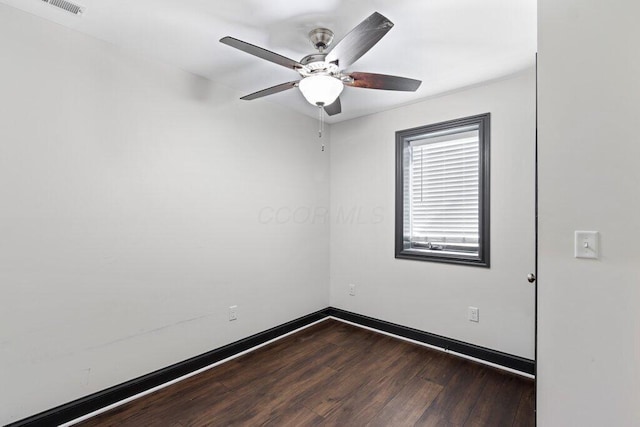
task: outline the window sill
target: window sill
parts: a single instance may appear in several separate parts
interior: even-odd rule
[[[447,254],[434,254],[434,251],[424,252],[426,251],[412,250],[403,250],[395,254],[395,259],[402,259],[446,263],[454,264],[475,266],[479,267],[490,268],[489,262],[477,256],[471,256]]]

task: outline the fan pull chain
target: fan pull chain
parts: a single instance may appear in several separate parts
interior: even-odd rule
[[[319,104],[318,106],[319,112],[319,138],[322,138],[322,135],[324,126],[324,122],[323,105]],[[321,151],[325,152],[325,146],[323,142],[321,149]]]

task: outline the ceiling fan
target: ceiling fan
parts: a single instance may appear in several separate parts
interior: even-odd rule
[[[306,56],[298,62],[273,52],[232,37],[223,37],[220,42],[250,54],[298,72],[301,79],[280,84],[242,97],[243,100],[251,100],[281,92],[297,86],[309,103],[325,110],[328,115],[334,115],[341,112],[340,95],[345,85],[350,87],[402,91],[416,91],[422,81],[397,76],[359,72],[348,72],[344,70],[354,63],[368,51],[395,25],[378,12],[374,12],[350,32],[331,49],[327,50],[333,41],[334,35],[331,30],[324,28],[316,28],[309,33],[309,37],[318,52]]]

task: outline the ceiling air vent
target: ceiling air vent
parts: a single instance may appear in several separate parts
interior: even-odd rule
[[[73,3],[66,0],[41,0],[44,2],[61,9],[76,15],[80,15],[84,12],[84,8],[81,6]]]

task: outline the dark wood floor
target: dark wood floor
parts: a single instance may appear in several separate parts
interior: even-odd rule
[[[81,426],[256,426],[260,425],[285,426],[329,425],[334,426],[534,426],[534,386],[533,381],[459,358],[332,320],[327,320],[258,350],[88,420]]]

